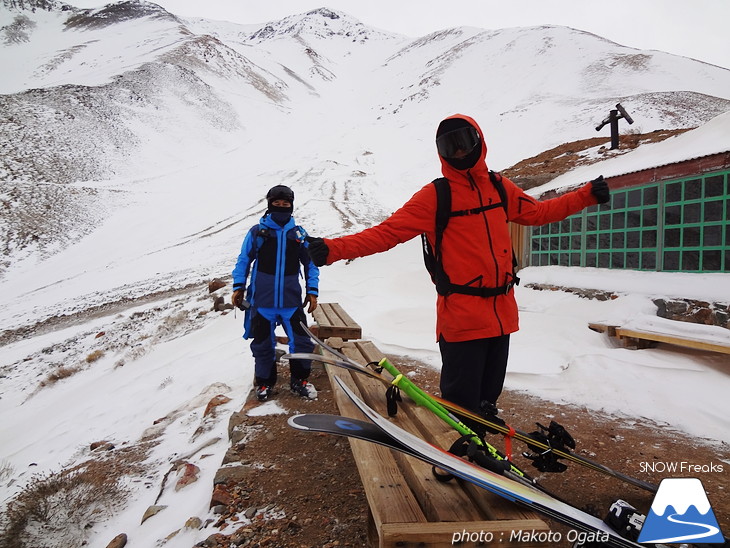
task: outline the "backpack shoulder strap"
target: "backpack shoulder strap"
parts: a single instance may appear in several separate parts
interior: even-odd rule
[[[451,194],[449,181],[445,178],[438,178],[431,182],[434,186],[436,193],[435,236],[434,243],[432,247],[425,233],[421,234],[423,257],[426,268],[429,273],[433,283],[439,288],[442,284],[444,274],[441,262],[441,244],[444,231],[449,220],[451,207]]]
[[[267,227],[260,223],[251,228],[251,234],[254,239],[254,244],[252,247],[250,254],[251,259],[255,259],[257,257],[259,249],[261,248],[266,238],[272,237],[271,230]]]
[[[437,259],[440,260],[441,252],[441,242],[443,237],[443,233],[449,221],[451,214],[451,191],[448,179],[443,177],[433,180],[433,184],[436,190],[436,206],[435,229],[435,246],[434,253]]]
[[[500,201],[504,209],[506,214],[508,214],[508,198],[506,190],[503,183],[501,174],[497,172],[490,170],[489,173],[490,180],[497,191],[500,197]]]
[[[506,190],[503,183],[501,174],[490,170],[489,173],[490,179],[500,196],[500,200],[507,216],[507,220],[509,221],[508,205],[508,199]],[[518,285],[520,280],[516,273],[517,268],[519,264],[516,254],[513,247],[512,252],[513,271],[512,275],[515,285]]]

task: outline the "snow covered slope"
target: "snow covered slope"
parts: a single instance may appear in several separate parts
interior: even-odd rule
[[[346,14],[322,8],[259,26],[180,18],[149,2],[135,0],[84,11],[53,0],[2,0],[0,7],[0,305],[0,415],[12,418],[0,424],[0,501],[3,505],[34,475],[72,466],[87,457],[87,444],[102,437],[133,447],[153,431],[159,444],[149,456],[149,479],[134,480],[129,505],[81,533],[101,548],[120,530],[135,531],[137,544],[153,546],[192,515],[206,515],[210,483],[226,447],[224,424],[207,424],[201,412],[212,393],[232,397],[225,410],[238,409],[251,383],[252,360],[240,337],[240,317],[210,315],[204,281],[230,273],[245,232],[263,214],[266,189],[284,183],[296,191],[295,217],[311,234],[329,236],[356,231],[381,220],[440,171],[432,140],[439,119],[458,111],[473,115],[487,132],[490,165],[497,170],[559,143],[596,135],[594,127],[619,100],[629,109],[642,129],[696,127],[730,110],[730,70],[659,52],[634,50],[570,28],[450,29],[413,40],[366,27]],[[724,395],[730,388],[721,358],[689,351],[648,350],[637,353],[616,347],[583,326],[601,318],[634,319],[652,315],[651,296],[682,296],[682,288],[692,287],[696,299],[727,300],[728,275],[655,277],[630,272],[619,284],[626,292],[610,303],[587,302],[576,296],[518,288],[523,328],[514,337],[507,385],[554,399],[671,425],[714,440],[729,441]],[[415,240],[384,254],[322,269],[322,300],[340,302],[382,350],[412,355],[439,367],[433,334],[435,293],[421,262],[419,245]],[[174,512],[139,527],[140,513],[151,503],[146,481],[158,487],[174,455],[189,454],[204,440],[212,440],[197,487],[178,495],[168,488],[161,499],[174,501]],[[574,281],[575,270],[527,269],[522,279],[601,287],[620,282],[615,273],[590,270]],[[50,384],[44,380],[61,368],[78,368],[79,372]],[[165,546],[189,546],[200,540],[190,531]],[[676,401],[693,401],[676,417]],[[98,349],[105,352],[96,362],[86,359]],[[164,415],[169,420],[153,428],[151,423]]]

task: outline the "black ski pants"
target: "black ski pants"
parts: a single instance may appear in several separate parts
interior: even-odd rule
[[[497,337],[458,342],[446,342],[442,336],[439,343],[442,360],[440,387],[443,398],[473,411],[480,411],[482,402],[486,401],[495,404],[503,388],[509,352],[509,334]]]

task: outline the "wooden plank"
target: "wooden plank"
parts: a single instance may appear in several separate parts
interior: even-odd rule
[[[319,336],[324,339],[332,337],[340,337],[344,339],[356,339],[362,337],[362,329],[342,308],[338,303],[320,303],[313,313],[314,318],[318,326]]]
[[[377,446],[375,451],[384,452],[389,456],[371,456],[365,453],[373,450],[369,443],[359,440],[351,440],[351,445],[365,489],[369,505],[369,538],[371,545],[382,547],[408,546],[431,547],[451,545],[455,533],[490,534],[499,546],[515,547],[536,546],[513,536],[513,531],[549,532],[549,526],[534,513],[472,484],[456,480],[444,484],[436,481],[432,474],[430,465],[418,459]],[[392,420],[400,426],[442,447],[448,447],[456,438],[453,430],[427,410],[419,407],[405,398],[408,403],[399,407],[399,413]],[[382,414],[387,415],[383,384],[376,380],[327,365],[327,370],[333,385],[335,374],[344,380],[369,405]],[[380,360],[384,355],[371,341],[346,342],[334,336],[327,342],[357,362],[363,364]],[[362,419],[362,414],[343,392],[338,389],[334,391],[336,402],[343,416]],[[405,501],[393,501],[390,496],[405,497]],[[382,466],[387,469],[387,482],[381,470]],[[412,517],[402,518],[410,512]]]
[[[589,322],[588,327],[592,330],[601,333],[606,333],[610,337],[616,337],[616,330],[618,326],[610,324],[599,322]]]
[[[715,342],[676,335],[652,332],[643,330],[626,328],[601,322],[591,322],[587,325],[592,330],[603,333],[607,333],[608,336],[618,338],[624,341],[625,346],[640,348],[647,348],[653,343],[659,342],[689,348],[726,354],[730,354],[730,345]]]
[[[509,548],[533,548],[549,546],[546,542],[536,543],[520,539],[520,531],[531,535],[532,531],[549,533],[549,529],[543,521],[538,519],[527,519],[525,520],[487,521],[462,523],[454,522],[437,522],[425,524],[395,523],[387,524],[383,526],[382,536],[387,540],[382,546],[387,548],[404,547],[435,548],[453,545],[456,540],[461,540],[463,545],[476,546],[497,546]],[[480,543],[480,534],[482,538]]]
[[[338,303],[330,303],[332,313],[336,316],[341,324],[349,326],[360,327],[358,323],[348,314],[345,311]]]
[[[489,519],[506,520],[534,518],[535,514],[514,503],[507,501],[496,495],[467,482],[463,482],[462,488],[470,496],[470,500],[479,507],[484,517]],[[417,406],[413,405],[411,412],[422,426],[419,430],[424,438],[447,450],[458,437],[454,430],[428,410]]]
[[[480,508],[485,517],[491,519],[515,519],[534,518],[535,514],[513,503],[506,501],[497,495],[490,493],[472,484],[464,483],[464,490],[470,495],[472,499]],[[454,430],[428,410],[412,404],[410,412],[420,425],[418,429],[421,433],[422,437],[444,448],[448,449],[456,438]],[[360,351],[366,362],[379,361],[384,356],[371,341],[358,341],[353,343]]]
[[[730,346],[718,343],[707,341],[671,335],[617,327],[616,332],[617,336],[623,338],[655,341],[690,348],[727,354],[730,354]]]
[[[447,484],[438,482],[433,476],[431,466],[419,459],[396,453],[395,457],[407,483],[413,492],[423,511],[429,521],[468,521],[485,519],[483,515],[459,486],[456,482]],[[365,402],[377,410],[382,410],[385,399],[384,386],[380,382],[357,375],[354,379]],[[394,423],[408,431],[415,431],[424,436],[415,427],[413,420],[405,410],[401,410],[396,416],[391,418]]]
[[[416,405],[403,395],[409,404],[401,406],[394,421],[407,430],[419,433],[421,437],[445,449],[449,448],[458,437],[457,433],[430,411]],[[462,506],[471,504],[480,510],[479,515],[461,518],[461,520],[483,518],[504,520],[534,518],[534,513],[467,482],[463,482],[461,489],[468,498],[460,498],[453,503]],[[343,345],[342,350],[350,358],[361,363],[366,362],[378,361],[384,356],[371,341],[358,341]],[[404,472],[427,516],[431,519],[431,510],[429,506],[432,502],[426,490],[431,489],[432,477],[430,466],[426,465],[419,473],[427,472],[427,479],[421,478],[414,482],[414,476]],[[456,516],[450,517],[447,512],[438,509],[433,512],[439,516],[438,521],[458,520]],[[373,380],[376,385],[376,399],[384,400],[382,384]],[[376,409],[379,403],[365,400]],[[355,377],[356,382],[361,386],[360,377]],[[378,392],[377,384],[381,386]],[[439,483],[436,487],[443,486]]]
[[[313,316],[318,325],[320,329],[325,328],[332,328],[332,323],[328,315],[328,311],[329,307],[328,303],[320,303],[313,313]]]
[[[363,440],[349,439],[356,463],[366,494],[376,529],[381,530],[383,524],[395,521],[421,523],[425,522],[426,518],[414,496],[404,479],[395,459],[393,450]],[[362,419],[362,414],[332,379],[335,373],[352,388],[357,392],[357,388],[348,372],[331,366],[326,366],[333,386],[333,394],[341,414],[346,417]]]

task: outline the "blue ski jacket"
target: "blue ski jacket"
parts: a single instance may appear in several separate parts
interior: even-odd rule
[[[268,214],[263,216],[258,225],[253,226],[246,235],[233,273],[233,290],[245,289],[250,274],[250,281],[246,297],[254,308],[297,308],[303,305],[302,289],[299,279],[300,275],[306,279],[306,294],[318,295],[319,269],[311,260],[307,249],[306,232],[302,227],[296,225],[292,217],[283,227],[275,223]]]

